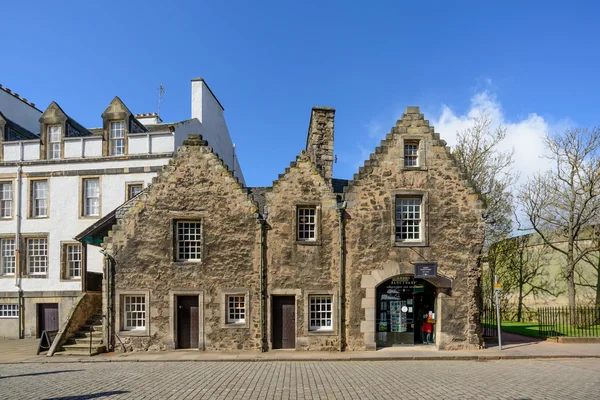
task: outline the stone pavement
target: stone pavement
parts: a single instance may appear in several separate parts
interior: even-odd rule
[[[494,361],[366,361],[362,362],[328,361],[285,362],[277,361],[253,362],[187,362],[53,363],[49,364],[27,363],[0,365],[0,398],[8,400],[19,399],[60,399],[65,400],[106,398],[118,400],[123,399],[296,399],[507,399],[600,399],[600,359],[527,359]]]
[[[344,361],[357,360],[425,360],[434,359],[464,360],[483,359],[487,360],[529,358],[600,358],[600,343],[591,344],[559,343],[548,341],[540,341],[515,335],[506,335],[502,352],[494,344],[483,350],[469,351],[439,351],[433,346],[417,346],[385,348],[377,351],[359,352],[312,352],[288,350],[280,350],[261,353],[236,352],[218,353],[203,352],[196,350],[181,350],[160,352],[107,353],[92,357],[86,356],[61,356],[59,352],[54,357],[36,356],[37,340],[30,339],[18,340],[0,340],[0,363],[21,362],[45,363],[50,362],[102,362],[131,361],[307,361],[324,360],[331,361],[340,360]]]

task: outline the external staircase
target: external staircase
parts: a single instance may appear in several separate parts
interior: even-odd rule
[[[92,356],[106,351],[106,347],[102,338],[103,320],[101,310],[98,310],[71,336],[59,347],[62,349],[54,354],[59,355],[75,355],[77,356],[88,355]]]

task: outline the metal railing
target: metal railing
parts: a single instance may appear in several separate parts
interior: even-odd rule
[[[482,335],[485,337],[498,337],[496,314],[496,309],[489,304],[485,304],[481,309],[480,317],[480,321],[482,328]]]
[[[538,316],[539,336],[543,338],[560,336],[571,337],[600,337],[600,307],[571,307],[565,306],[563,307],[547,307],[538,309]]]
[[[113,328],[108,319],[105,315],[101,315],[95,322],[89,326],[89,354],[92,355],[92,346],[94,327],[97,323],[103,319],[105,320],[111,330],[113,330]],[[115,335],[121,344],[122,347],[124,352],[126,351],[126,348],[124,344],[120,338],[119,336],[115,331]]]

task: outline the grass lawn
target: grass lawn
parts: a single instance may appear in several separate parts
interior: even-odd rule
[[[539,328],[538,323],[532,322],[523,322],[503,321],[501,325],[502,331],[518,334],[531,337],[539,337]],[[600,336],[600,325],[589,326],[588,329],[576,329],[567,325],[557,325],[552,328],[555,329],[555,334],[550,336],[591,337],[596,337]],[[486,324],[492,327],[496,327],[496,324]]]

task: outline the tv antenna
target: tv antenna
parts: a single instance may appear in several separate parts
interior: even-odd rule
[[[160,110],[161,104],[163,100],[164,95],[166,92],[164,87],[161,83],[158,88],[158,93],[159,91],[158,98],[158,108],[157,113],[160,118]]]

